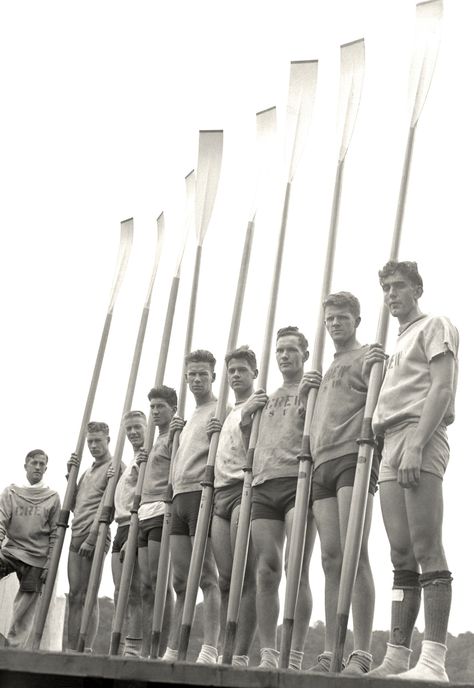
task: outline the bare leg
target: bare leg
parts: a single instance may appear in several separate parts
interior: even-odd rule
[[[186,535],[170,535],[170,549],[173,574],[173,584],[176,595],[176,600],[174,618],[170,631],[169,642],[168,644],[170,648],[177,649],[182,618],[186,589],[187,577],[191,558],[192,548],[191,538]]]
[[[92,560],[85,557],[81,557],[78,553],[69,551],[68,565],[69,593],[68,640],[67,645],[69,649],[76,650],[78,642],[82,615],[82,611],[85,600],[92,562]],[[97,633],[98,627],[98,603],[96,599],[92,612],[89,625],[89,629],[86,640],[86,647],[91,648]]]
[[[217,569],[210,542],[208,538],[206,548],[200,585],[203,595],[203,644],[217,648],[219,633],[219,620],[220,600]]]

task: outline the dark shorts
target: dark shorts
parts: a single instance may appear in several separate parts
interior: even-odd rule
[[[170,533],[172,535],[186,535],[191,537],[195,535],[201,499],[201,490],[177,494],[173,499],[172,505],[173,505]],[[210,526],[208,535],[210,535]]]
[[[347,486],[352,487],[354,484],[358,455],[354,453],[330,460],[325,462],[316,468],[313,474],[311,500],[313,502],[324,499],[336,497],[339,489]],[[374,495],[377,490],[379,463],[377,456],[374,455],[369,485],[369,493]]]
[[[116,553],[120,553],[122,547],[127,540],[129,532],[130,526],[129,524],[125,525],[119,526],[118,525],[115,537],[112,544],[112,554]]]
[[[231,521],[233,511],[236,507],[240,506],[243,486],[243,481],[238,481],[228,485],[214,489],[214,502],[213,513],[217,516],[226,520]]]
[[[2,578],[14,572],[15,572],[20,583],[19,590],[22,592],[34,593],[32,592],[41,592],[42,586],[41,576],[43,568],[33,566],[25,563],[19,560],[7,553],[1,551],[0,556],[0,578]]]
[[[149,540],[161,543],[164,518],[165,516],[161,515],[146,519],[143,521],[139,522],[138,543],[138,547],[147,547]]]
[[[262,519],[267,519],[285,521],[286,514],[294,507],[295,501],[298,478],[296,476],[271,479],[252,487],[251,508],[251,520]]]
[[[70,543],[70,551],[71,551],[77,554],[79,553],[79,550],[83,542],[87,539],[88,535],[84,535],[82,536],[72,536]],[[107,533],[105,552],[106,554],[110,547],[111,540],[110,529]]]

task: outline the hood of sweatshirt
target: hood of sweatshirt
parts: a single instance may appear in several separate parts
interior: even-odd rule
[[[10,487],[11,491],[24,500],[32,504],[39,504],[51,498],[51,497],[57,493],[49,487],[42,487],[38,488],[33,486],[27,488],[12,484]]]

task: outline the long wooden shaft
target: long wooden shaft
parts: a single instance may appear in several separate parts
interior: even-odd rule
[[[146,463],[140,464],[132,508],[130,524],[117,601],[117,607],[114,617],[110,647],[110,654],[118,654],[122,633],[123,626],[132,580],[138,537],[138,510],[142,494]],[[155,387],[162,385],[163,383],[172,330],[180,279],[179,274],[173,277],[168,300],[167,312],[163,329],[161,344],[155,379]],[[154,440],[154,428],[152,414],[149,413],[145,443],[145,447],[150,453]]]
[[[338,599],[336,623],[336,637],[331,666],[331,671],[341,671],[342,659],[353,590],[357,573],[363,536],[370,478],[375,440],[372,429],[372,419],[383,379],[383,364],[377,363],[371,369],[364,415],[359,443],[359,451],[344,551]],[[410,127],[406,147],[394,229],[390,254],[390,260],[397,260],[402,228],[416,126]],[[377,342],[385,347],[388,329],[389,312],[386,306],[382,304],[377,331]]]
[[[223,662],[231,663],[233,654],[244,579],[247,562],[250,531],[251,489],[253,478],[253,461],[260,424],[261,412],[257,411],[254,415],[244,471],[244,480],[234,552],[227,613]],[[282,263],[291,190],[291,181],[287,181],[280,229],[268,311],[260,364],[260,372],[258,382],[259,387],[266,388],[267,384],[270,356]]]
[[[96,543],[82,615],[77,650],[83,652],[86,645],[86,639],[94,606],[97,598],[105,554],[106,538],[109,527],[113,519],[115,490],[119,479],[122,458],[126,435],[124,426],[122,421],[123,415],[131,409],[147,326],[150,308],[146,305],[142,311],[126,392],[112,464],[114,468],[114,476],[108,480],[99,522],[98,539]]]
[[[214,490],[214,469],[220,435],[217,431],[211,437],[206,468],[202,484],[201,499],[187,582],[178,649],[178,659],[183,662],[186,658],[197,595],[203,567],[210,525]],[[252,219],[248,224],[244,245],[231,322],[227,345],[227,352],[232,351],[236,346],[240,324],[251,252],[254,230],[254,223]],[[216,416],[223,424],[226,415],[228,392],[227,367],[224,361],[222,372],[220,388],[216,411]]]

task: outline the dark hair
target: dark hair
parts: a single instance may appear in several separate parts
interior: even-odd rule
[[[419,286],[423,292],[423,281],[418,271],[417,263],[413,261],[388,261],[378,273],[380,284],[383,285],[383,279],[395,273],[395,272],[399,272],[410,281],[413,286]]]
[[[347,308],[352,315],[356,318],[360,317],[360,301],[352,293],[345,291],[341,291],[336,293],[330,294],[323,301],[323,308],[330,306]]]
[[[143,423],[145,426],[147,423],[147,419],[145,415],[142,411],[138,410],[132,410],[125,412],[122,418],[122,423],[125,423],[124,424],[128,421],[134,418],[139,418]]]
[[[48,455],[41,449],[35,449],[28,452],[25,458],[25,463],[28,463],[29,459],[31,459],[38,455],[42,455],[46,458],[46,462],[48,462]]]
[[[225,357],[225,363],[227,368],[231,359],[241,359],[246,361],[250,366],[253,371],[257,370],[257,365],[256,356],[254,352],[247,345],[243,345],[234,350],[229,352]]]
[[[102,432],[107,436],[109,436],[109,427],[106,423],[102,422],[96,422],[92,421],[88,423],[87,427],[87,431],[91,433],[96,432]]]
[[[213,373],[215,368],[216,363],[216,359],[210,351],[199,349],[189,353],[185,357],[185,364],[192,363],[197,363],[204,362],[209,364]]]
[[[305,336],[300,332],[298,327],[294,326],[288,326],[283,328],[282,328],[277,331],[276,340],[284,336],[295,336],[298,340],[300,347],[303,349],[303,353],[308,351],[308,342]]]
[[[159,398],[164,400],[171,407],[177,406],[177,393],[173,388],[163,385],[152,388],[148,394],[149,402],[153,399]]]

